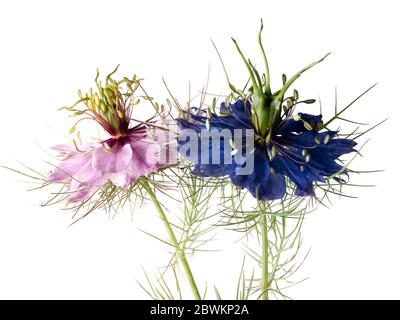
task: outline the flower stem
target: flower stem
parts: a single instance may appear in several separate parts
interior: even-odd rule
[[[268,235],[267,214],[265,204],[264,202],[260,202],[260,216],[261,238],[262,244],[261,265],[262,269],[261,288],[261,300],[269,300],[269,281],[268,258]]]
[[[152,201],[160,217],[163,222],[169,236],[171,243],[175,247],[177,251],[177,255],[183,267],[190,285],[192,291],[194,296],[195,300],[202,300],[198,289],[192,272],[188,262],[186,258],[184,250],[181,247],[165,214],[164,211],[150,186],[146,180],[142,184],[146,190]]]

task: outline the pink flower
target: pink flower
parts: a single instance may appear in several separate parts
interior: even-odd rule
[[[48,181],[54,183],[64,183],[70,191],[69,202],[80,202],[88,199],[100,188],[111,181],[116,186],[126,189],[140,177],[147,176],[151,173],[176,163],[177,154],[176,147],[171,141],[175,141],[167,130],[162,130],[161,126],[169,125],[164,118],[162,124],[158,124],[152,119],[147,122],[131,127],[133,109],[137,107],[141,98],[145,100],[152,100],[143,89],[143,94],[137,92],[141,87],[141,80],[134,75],[131,80],[126,77],[118,81],[111,77],[117,71],[118,66],[111,74],[107,75],[103,83],[98,80],[99,72],[95,79],[97,91],[90,89],[88,93],[83,94],[79,89],[78,94],[80,98],[72,107],[63,107],[73,113],[71,117],[82,116],[77,122],[87,119],[95,120],[111,137],[106,140],[95,143],[87,143],[77,146],[59,145],[52,148],[61,153],[62,159],[58,165],[49,174]],[[75,131],[77,123],[70,129],[71,133]],[[83,104],[87,107],[83,109],[76,107]]]
[[[116,137],[112,137],[100,143],[84,144],[80,145],[78,149],[72,146],[64,145],[59,145],[52,148],[60,152],[63,157],[58,166],[49,174],[48,181],[53,182],[63,183],[67,185],[70,191],[69,202],[78,202],[83,201],[91,197],[97,190],[110,181],[116,186],[127,189],[138,177],[146,176],[153,172],[172,164],[177,160],[173,159],[166,160],[165,153],[170,149],[168,145],[169,134],[160,132],[164,130],[157,129],[149,130],[145,125],[141,124],[127,130],[123,135]]]

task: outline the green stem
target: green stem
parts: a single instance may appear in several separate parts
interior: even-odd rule
[[[264,202],[260,202],[260,206],[261,212],[260,220],[262,248],[261,261],[262,272],[261,285],[261,300],[269,300],[269,281],[268,258],[268,236],[267,215],[266,208]]]
[[[170,240],[172,244],[176,248],[178,257],[183,267],[190,285],[191,289],[196,300],[201,300],[201,297],[195,281],[184,251],[181,247],[165,214],[164,211],[150,186],[146,180],[142,184],[148,193],[160,217],[163,222],[169,236]]]

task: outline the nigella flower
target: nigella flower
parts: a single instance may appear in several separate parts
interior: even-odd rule
[[[311,99],[300,101],[296,89],[291,97],[284,97],[288,88],[302,73],[323,60],[324,58],[308,66],[288,80],[283,75],[283,87],[273,94],[270,89],[268,65],[265,55],[266,74],[261,77],[250,61],[246,60],[235,42],[237,47],[249,71],[252,82],[252,88],[248,94],[238,91],[231,85],[235,102],[227,104],[222,102],[219,115],[210,109],[206,113],[196,109],[188,113],[186,117],[177,119],[177,123],[182,130],[192,129],[196,133],[191,140],[185,139],[179,139],[180,150],[184,157],[193,162],[194,157],[186,152],[182,152],[182,148],[188,144],[193,144],[192,150],[198,153],[193,172],[197,176],[212,177],[228,176],[234,185],[249,190],[252,195],[260,200],[272,200],[284,198],[289,180],[295,187],[295,194],[299,196],[314,196],[314,182],[324,182],[328,178],[340,172],[346,171],[338,159],[343,155],[355,151],[356,142],[351,139],[338,137],[338,131],[328,130],[322,119],[322,115],[313,115],[305,113],[294,114],[295,106],[301,103],[311,104],[316,101]],[[225,130],[242,132],[242,140],[251,132],[254,147],[250,149],[244,144],[239,150],[235,150],[235,144],[230,148],[225,147],[230,142],[223,139],[217,147],[208,134],[201,133],[215,130],[219,132]],[[219,154],[219,163],[210,160],[204,163],[202,153],[206,153],[211,156],[210,150]],[[254,161],[253,170],[247,174],[243,174],[240,170],[250,159]],[[227,159],[227,151],[232,159],[228,162],[222,160]],[[264,50],[260,40],[260,44],[263,54]],[[240,156],[234,156],[238,152]]]
[[[272,200],[284,197],[286,190],[285,176],[296,185],[296,194],[300,196],[314,195],[313,186],[314,181],[324,182],[326,178],[339,172],[344,167],[336,161],[341,155],[354,151],[355,142],[350,139],[338,138],[336,131],[325,130],[319,131],[323,124],[321,115],[316,116],[308,114],[300,113],[296,116],[287,116],[283,118],[272,128],[268,137],[259,136],[251,121],[251,101],[241,99],[228,106],[224,103],[221,104],[221,112],[225,113],[229,112],[229,115],[219,115],[212,113],[211,118],[190,113],[189,116],[192,121],[181,118],[176,121],[181,129],[205,130],[214,129],[218,130],[249,129],[254,130],[254,150],[248,150],[244,147],[242,152],[250,153],[242,155],[247,159],[254,155],[254,169],[250,174],[244,175],[237,169],[244,166],[243,162],[238,162],[232,154],[232,163],[196,163],[193,173],[199,176],[208,177],[228,176],[235,185],[248,189],[253,196],[261,200]],[[223,145],[217,152],[228,152]],[[203,141],[196,141],[195,144],[201,146]],[[180,145],[191,142],[180,141]],[[202,140],[201,133],[197,139]],[[225,155],[221,155],[220,159],[224,159]],[[223,141],[221,143],[229,143],[229,141]],[[200,150],[199,160],[200,159],[202,150]]]
[[[88,199],[101,187],[110,181],[116,186],[126,189],[137,179],[169,165],[163,157],[168,147],[168,141],[162,139],[165,135],[162,130],[154,127],[154,120],[131,126],[131,118],[132,110],[139,102],[139,98],[134,98],[134,94],[140,85],[136,77],[132,80],[125,79],[119,82],[112,79],[110,74],[107,78],[104,88],[96,79],[98,90],[95,94],[92,90],[84,96],[79,92],[81,98],[78,102],[84,102],[88,108],[84,110],[77,110],[73,107],[66,107],[67,110],[74,112],[74,115],[87,115],[86,119],[92,119],[102,126],[110,137],[98,142],[70,145],[59,145],[52,148],[60,152],[62,159],[58,165],[49,173],[48,182],[64,183],[69,188],[69,202],[78,202]],[[121,93],[120,85],[125,85],[129,90],[125,93]],[[71,131],[75,131],[75,125]]]

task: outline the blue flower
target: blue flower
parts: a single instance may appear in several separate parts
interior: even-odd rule
[[[315,182],[325,182],[328,178],[340,173],[348,173],[338,159],[343,155],[355,151],[356,142],[348,138],[340,138],[337,131],[328,130],[326,126],[336,119],[336,115],[324,125],[322,121],[322,115],[314,115],[303,113],[294,114],[295,107],[300,103],[313,104],[315,99],[299,100],[298,90],[294,90],[292,95],[287,96],[287,91],[303,73],[322,62],[329,54],[305,67],[291,77],[282,76],[283,86],[275,92],[271,91],[269,66],[261,38],[262,22],[259,34],[259,44],[265,66],[265,72],[261,74],[243,54],[236,41],[232,39],[238,52],[242,59],[250,76],[251,86],[247,92],[238,91],[227,79],[231,92],[228,97],[236,102],[232,104],[221,103],[220,113],[195,109],[183,118],[177,119],[178,126],[183,130],[178,139],[179,152],[188,160],[194,163],[193,174],[206,177],[219,177],[228,176],[234,185],[246,189],[258,200],[273,200],[283,198],[288,190],[294,187],[296,196],[314,196]],[[217,134],[228,131],[234,137],[228,144],[227,139],[209,139],[212,131],[215,137],[221,137]],[[185,137],[185,129],[191,129],[196,134]],[[188,154],[188,143],[192,148],[194,154]],[[335,180],[342,182],[336,175]],[[239,131],[239,138],[235,137]]]
[[[182,129],[192,129],[196,133],[192,139],[178,139],[178,144],[180,148],[188,144],[197,145],[198,161],[194,161],[192,157],[181,151],[182,155],[189,160],[195,162],[193,172],[196,176],[211,177],[219,177],[228,176],[234,185],[246,189],[256,198],[260,200],[273,200],[283,198],[287,191],[287,183],[289,179],[295,186],[295,194],[299,196],[314,196],[314,182],[325,182],[327,178],[341,171],[344,167],[337,161],[340,156],[355,151],[356,142],[350,139],[338,137],[338,132],[323,129],[322,115],[312,115],[303,113],[293,116],[291,109],[285,111],[268,129],[266,135],[261,135],[253,123],[252,101],[239,99],[232,104],[227,105],[223,102],[220,107],[220,115],[209,111],[207,117],[200,111],[188,113],[186,118],[177,119],[178,126]],[[246,129],[252,129],[254,146],[252,150],[248,150],[245,145],[238,151],[244,153],[240,158],[231,154],[233,147],[227,145],[229,141],[221,140],[217,150],[213,150],[214,145],[209,136],[205,136],[200,133],[215,130],[219,132],[225,129],[232,131],[239,129],[245,139]],[[204,146],[208,148],[207,153],[210,158],[212,150],[220,154],[220,163],[198,163],[205,151]],[[248,174],[242,175],[240,170],[249,160],[252,155],[254,162],[253,170]],[[232,159],[227,163],[223,161],[228,156]]]

